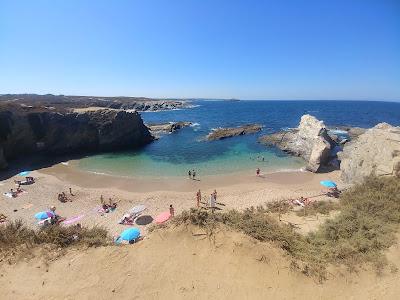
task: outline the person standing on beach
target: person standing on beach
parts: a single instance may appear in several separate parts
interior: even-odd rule
[[[192,172],[193,180],[195,180],[196,173],[194,169]]]
[[[215,188],[213,194],[213,195],[215,203],[217,202],[217,192]]]
[[[175,213],[172,203],[169,208],[169,210],[171,217],[174,217],[174,213]]]
[[[192,179],[192,174],[190,170],[188,172],[189,179]]]
[[[200,207],[201,197],[201,193],[200,189],[199,189],[196,195],[197,201],[197,207],[199,208]]]
[[[260,170],[258,167],[256,170],[256,176],[260,176]]]

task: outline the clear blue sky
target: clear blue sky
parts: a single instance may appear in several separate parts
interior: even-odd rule
[[[63,94],[165,97],[187,97],[265,99],[400,99],[400,0],[354,0],[332,1],[292,0],[260,1],[176,0],[154,1],[48,0],[0,0],[0,93],[46,93]]]

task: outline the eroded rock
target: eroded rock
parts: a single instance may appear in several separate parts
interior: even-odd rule
[[[329,166],[329,162],[333,159],[330,154],[332,149],[337,145],[328,134],[325,124],[321,121],[310,115],[302,115],[298,128],[287,131],[284,131],[264,136],[260,138],[260,142],[269,145],[273,145],[290,154],[302,157],[308,162],[307,169],[313,172],[319,172],[324,168]]]
[[[343,151],[338,153],[339,158],[341,161],[341,177],[344,182],[361,182],[367,176],[374,174],[378,176],[382,176],[387,175],[400,177],[400,127],[395,127],[385,123],[381,123],[367,130],[356,139],[350,142],[345,145]]]

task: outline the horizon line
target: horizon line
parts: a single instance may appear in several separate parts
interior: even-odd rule
[[[336,99],[330,98],[319,99],[317,98],[281,98],[283,99],[275,98],[239,98],[231,97],[233,98],[217,97],[162,97],[140,96],[115,95],[111,96],[83,94],[61,94],[45,93],[41,94],[35,93],[29,93],[25,92],[23,93],[0,93],[0,96],[13,95],[24,95],[51,96],[80,97],[93,97],[116,98],[141,98],[159,100],[198,100],[210,100],[233,101],[357,101],[380,102],[400,102],[400,98],[396,99],[391,98],[389,99],[382,98],[382,99],[373,98],[369,99],[369,98],[364,99],[360,98],[356,99],[348,98],[349,99],[343,98]]]

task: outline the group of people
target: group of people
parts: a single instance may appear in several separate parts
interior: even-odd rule
[[[24,190],[18,186],[16,190],[15,190],[11,188],[10,190],[10,194],[13,198],[17,197],[20,193],[24,192]]]
[[[109,199],[109,203],[106,203],[103,197],[103,195],[102,194],[100,198],[101,206],[101,212],[104,213],[108,213],[114,211],[117,207],[117,202],[113,201],[110,197]]]
[[[189,170],[188,173],[189,180],[190,179],[195,180],[196,176],[196,172],[193,168],[193,170]]]
[[[337,197],[339,197],[341,192],[337,187],[332,187],[334,188],[329,188],[329,191],[325,194],[329,197],[339,198]]]
[[[51,206],[50,209],[50,211],[52,215],[48,218],[44,220],[42,225],[45,226],[50,225],[54,225],[59,224],[64,221],[67,220],[63,217],[62,217],[56,213],[56,208],[55,206]]]
[[[210,194],[209,203],[209,207],[214,208],[216,207],[217,201],[217,191],[215,190]],[[196,194],[196,202],[197,208],[200,208],[200,206],[202,198],[201,190],[199,189]]]
[[[72,202],[72,199],[69,199],[67,196],[65,192],[63,192],[58,194],[58,200],[63,203],[70,202]],[[70,196],[76,196],[72,193],[72,189],[70,186],[69,191]]]

